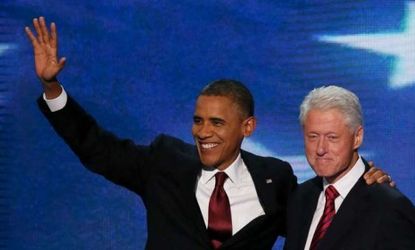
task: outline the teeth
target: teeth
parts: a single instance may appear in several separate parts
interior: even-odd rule
[[[207,144],[200,144],[203,149],[209,149],[214,147],[218,145],[217,143],[209,143]]]

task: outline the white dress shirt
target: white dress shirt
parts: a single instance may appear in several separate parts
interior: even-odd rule
[[[224,188],[229,199],[232,219],[232,234],[236,233],[251,221],[257,217],[265,214],[265,213],[261,205],[251,176],[245,164],[242,159],[240,153],[236,160],[227,168],[224,171],[228,176],[224,184]],[[197,185],[196,192],[196,196],[207,229],[208,223],[208,215],[210,198],[215,186],[215,174],[220,170],[214,169],[209,170],[205,169],[202,169]]]
[[[67,94],[63,87],[62,85],[62,93],[57,97],[53,99],[47,99],[45,94],[43,94],[43,98],[51,111],[52,112],[54,112],[64,108],[67,102]]]
[[[357,182],[362,175],[363,175],[365,170],[365,166],[360,156],[352,169],[344,176],[333,184],[330,184],[335,187],[339,194],[339,195],[335,200],[335,211],[337,212],[345,198],[352,188]],[[323,215],[325,203],[325,189],[330,185],[323,177],[323,190],[320,194],[317,205],[308,234],[307,240],[305,246],[304,250],[309,250],[311,242],[317,226],[322,215]]]
[[[229,199],[232,219],[232,233],[233,235],[255,218],[265,213],[261,205],[251,176],[239,153],[236,160],[224,171],[228,176],[224,184],[224,188]],[[208,226],[208,213],[210,197],[215,185],[215,180],[214,175],[218,172],[217,168],[211,171],[203,168],[197,182],[196,191],[196,196],[206,227]],[[67,102],[67,92],[62,88],[62,93],[57,98],[47,100],[44,94],[43,97],[51,111],[54,112],[64,108]]]

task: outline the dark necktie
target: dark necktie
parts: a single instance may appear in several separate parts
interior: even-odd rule
[[[209,204],[208,227],[208,233],[212,244],[214,249],[218,249],[222,244],[226,240],[232,236],[232,224],[230,206],[228,197],[223,187],[224,182],[229,177],[223,172],[218,172],[215,176],[216,184],[215,182],[215,187],[211,195]]]
[[[338,191],[334,188],[335,187],[331,185],[327,187],[325,192],[326,200],[324,211],[322,216],[318,224],[315,232],[310,246],[310,250],[316,250],[319,242],[324,236],[327,230],[330,225],[333,218],[335,214],[335,206],[334,202],[335,200],[339,195]]]

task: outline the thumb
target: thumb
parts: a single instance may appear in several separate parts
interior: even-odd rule
[[[62,69],[64,66],[66,62],[66,57],[62,57],[62,59],[61,57],[58,63],[60,69]]]
[[[64,68],[66,61],[66,57],[62,57],[62,59],[61,57],[58,63],[58,73]]]

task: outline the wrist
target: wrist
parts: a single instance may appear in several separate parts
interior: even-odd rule
[[[43,79],[41,79],[45,95],[47,99],[53,99],[59,96],[62,92],[62,88],[59,82],[56,78],[46,81]]]
[[[55,85],[58,84],[59,86],[59,82],[57,78],[55,77],[52,78],[47,80],[43,78],[40,78],[39,76],[39,78],[42,83],[45,89],[46,88],[51,88]]]

